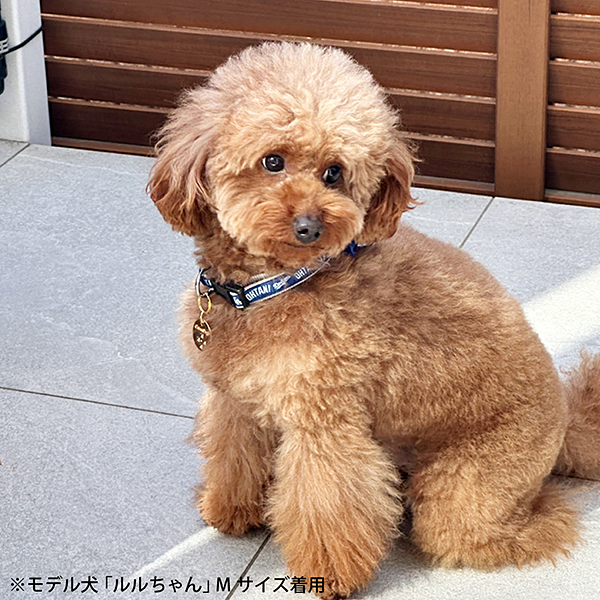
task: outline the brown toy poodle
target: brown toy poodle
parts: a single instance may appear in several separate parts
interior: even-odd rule
[[[183,297],[181,312],[183,351],[207,386],[193,438],[206,460],[197,504],[206,523],[236,536],[264,523],[271,527],[292,575],[323,579],[322,598],[342,597],[367,584],[397,533],[405,504],[412,510],[412,539],[424,554],[440,564],[490,568],[511,563],[522,565],[565,554],[578,539],[578,518],[563,491],[547,479],[551,471],[600,477],[600,356],[588,358],[563,386],[549,356],[518,305],[483,267],[459,250],[398,224],[401,214],[411,207],[412,153],[397,128],[399,118],[368,71],[340,50],[305,44],[269,43],[244,50],[215,71],[206,85],[188,92],[161,132],[148,191],[165,219],[179,232],[195,237],[200,274]]]

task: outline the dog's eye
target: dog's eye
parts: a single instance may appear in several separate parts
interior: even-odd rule
[[[265,169],[270,172],[279,172],[283,170],[285,166],[284,158],[279,155],[273,154],[268,155],[262,159],[262,164]]]
[[[336,184],[339,180],[342,174],[342,166],[335,164],[328,167],[323,174],[322,179],[326,185],[332,185]]]

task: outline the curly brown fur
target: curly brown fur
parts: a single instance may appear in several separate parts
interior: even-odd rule
[[[240,312],[217,298],[208,318],[214,334],[202,353],[194,345],[190,330],[199,313],[193,287],[183,295],[180,314],[184,352],[207,386],[194,438],[206,459],[199,506],[205,521],[226,533],[239,534],[261,523],[270,524],[293,575],[325,578],[324,597],[345,596],[368,582],[394,539],[403,510],[399,489],[404,489],[414,517],[412,538],[429,558],[442,564],[491,568],[506,564],[526,564],[564,554],[578,540],[576,516],[562,490],[546,481],[568,436],[560,458],[564,469],[595,473],[599,463],[598,359],[583,364],[584,381],[570,384],[571,413],[551,360],[517,304],[485,269],[461,251],[398,224],[401,213],[413,205],[409,192],[413,173],[412,153],[397,129],[399,119],[368,72],[341,51],[302,44],[267,44],[245,50],[217,70],[205,87],[190,91],[164,128],[148,190],[165,218],[177,230],[195,237],[199,262],[222,282],[230,280],[243,285],[258,274],[272,275],[331,259],[316,275],[291,291]],[[320,238],[301,244],[293,233],[293,221],[304,214],[319,218],[325,227]],[[270,153],[282,156],[286,168],[269,173],[261,160]],[[342,179],[334,185],[324,183],[323,174],[332,163],[342,167]],[[341,252],[353,239],[368,245],[353,258]],[[401,468],[411,473],[407,485],[400,481]],[[411,457],[404,465],[396,462],[399,456]]]
[[[567,399],[570,408],[569,412],[570,420],[565,439],[556,467],[557,472],[564,474],[593,479],[600,479],[600,355],[592,356],[583,352],[580,366],[570,372],[566,383]]]

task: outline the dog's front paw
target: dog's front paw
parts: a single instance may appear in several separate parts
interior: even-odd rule
[[[293,557],[288,557],[288,567],[292,573],[319,573],[320,575],[305,576],[311,585],[311,590],[315,595],[324,600],[337,600],[348,597],[357,590],[365,587],[372,577],[376,564],[366,564],[363,557],[356,555],[352,557],[347,557],[352,564],[345,563],[344,559],[340,556],[336,557],[329,556],[318,549],[311,557],[310,551],[297,558]],[[338,565],[331,564],[333,559],[338,561]]]
[[[250,504],[243,506],[234,504],[225,500],[217,494],[209,491],[204,491],[199,494],[198,507],[202,517],[205,522],[219,531],[226,534],[237,536],[244,534],[250,529],[262,526],[264,524],[262,507],[257,504]]]

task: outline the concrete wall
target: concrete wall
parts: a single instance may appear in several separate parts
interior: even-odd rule
[[[37,36],[24,47],[6,56],[8,75],[5,81],[5,91],[0,97],[0,139],[4,139],[43,144],[51,144],[43,43],[43,33]],[[0,0],[2,15],[7,24],[10,48],[24,40],[38,28],[41,22],[39,0]]]

